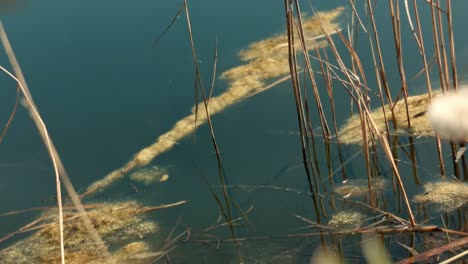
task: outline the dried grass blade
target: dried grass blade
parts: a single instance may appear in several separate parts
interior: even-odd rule
[[[2,23],[0,20],[0,37],[6,53],[17,77],[6,71],[18,84],[25,99],[25,107],[30,113],[35,124],[38,129],[48,151],[53,164],[56,179],[57,199],[59,211],[59,215],[61,259],[62,263],[66,262],[64,257],[63,219],[63,214],[61,196],[60,179],[62,179],[65,187],[73,203],[79,212],[85,225],[96,244],[107,261],[111,264],[112,258],[104,243],[95,230],[83,207],[78,197],[74,188],[69,179],[56,149],[50,137],[46,126],[39,113],[30,93],[24,76],[14,53]]]

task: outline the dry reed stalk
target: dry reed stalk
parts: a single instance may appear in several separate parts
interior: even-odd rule
[[[437,28],[439,33],[441,54],[442,61],[441,62],[442,70],[444,79],[442,80],[447,88],[447,92],[455,87],[450,87],[449,74],[448,64],[446,51],[446,47],[443,28],[442,23],[442,13],[439,8],[439,10],[437,13]],[[450,144],[452,156],[452,164],[454,169],[454,173],[457,178],[460,178],[460,169],[457,162],[456,162],[455,158],[457,151],[457,145],[451,140]],[[440,0],[438,0],[436,5],[440,7]]]
[[[391,94],[387,80],[385,68],[381,49],[380,44],[377,27],[375,22],[375,18],[373,8],[370,0],[367,0],[367,4],[368,10],[370,16],[373,32],[373,38],[376,45],[378,58],[378,66],[374,61],[374,65],[376,69],[377,78],[380,87],[381,83],[383,86],[387,101],[392,110],[393,108],[393,103]],[[380,97],[384,99],[384,96],[381,92]],[[391,111],[392,115],[392,119],[394,119],[393,111]],[[393,125],[396,130],[396,124],[393,124]],[[379,91],[383,91],[380,89],[379,87]],[[378,74],[377,72],[378,68]]]
[[[405,188],[397,167],[391,150],[386,137],[378,130],[375,124],[372,119],[372,118],[368,109],[365,109],[365,113],[367,117],[368,117],[375,134],[377,135],[380,141],[383,148],[388,161],[389,161],[398,182],[399,188],[401,191],[403,195],[404,201],[406,205],[408,213],[410,218],[411,226],[414,227],[416,226],[416,222],[409,201]]]
[[[436,21],[437,19],[437,28],[439,33],[440,43],[440,48],[442,61],[440,62],[442,63],[443,75],[444,79],[441,81],[444,81],[447,88],[447,90],[453,89],[453,87],[450,87],[449,76],[448,62],[447,61],[446,46],[443,27],[442,22],[442,12],[438,11],[437,14]],[[440,0],[437,0],[437,6],[441,7],[440,6]]]
[[[17,92],[15,102],[13,108],[1,134],[0,135],[0,143],[2,142],[6,134],[10,127],[16,113],[19,102],[20,95],[21,89],[20,91],[19,85],[16,90],[17,90]]]
[[[355,93],[358,95],[356,99],[350,92],[350,96],[354,99],[357,104],[358,108],[359,116],[361,119],[361,127],[363,139],[363,148],[366,167],[366,173],[368,181],[368,189],[370,196],[370,202],[372,207],[375,207],[374,202],[374,198],[372,189],[371,184],[371,175],[370,156],[367,137],[366,121],[367,117],[363,113],[362,109],[367,107],[364,105],[369,103],[365,100],[362,99],[367,97],[363,95],[361,88],[361,83],[359,78],[353,78],[356,74],[355,72],[352,78],[351,73],[346,67],[331,37],[327,33],[327,40],[337,61],[342,72],[345,73],[348,80],[351,84]],[[338,34],[343,42],[347,47],[356,62],[361,75],[365,81],[365,75],[359,58],[352,47],[350,45],[338,31]]]
[[[403,63],[403,53],[401,39],[400,13],[399,2],[398,0],[395,0],[395,7],[393,3],[394,0],[389,0],[391,17],[392,17],[392,25],[394,40],[398,66],[401,84],[402,84],[402,91],[403,91],[406,110],[407,124],[408,128],[411,128],[411,120],[408,108],[408,89],[406,80],[406,76]]]
[[[306,41],[306,34],[304,29],[308,26],[302,21],[302,14],[300,9],[299,2],[295,0],[294,5],[296,12],[296,26],[297,36],[300,40],[301,45],[299,50],[304,55],[306,70],[304,70],[304,80],[309,79],[313,88],[315,103],[319,116],[323,138],[328,140],[330,137],[330,133],[329,128],[322,105],[310,59],[308,55],[308,51],[311,50],[310,46]],[[308,97],[306,88],[303,89],[304,97],[304,130],[309,159],[313,157],[316,166],[311,166],[316,193],[320,193],[318,179],[320,176],[320,168],[318,162],[314,135],[313,130],[314,128],[311,117]],[[330,168],[331,159],[330,156],[329,146],[326,142],[327,162]],[[321,15],[315,14],[318,23],[321,24]],[[319,48],[316,43],[312,43],[316,50]],[[324,33],[324,27],[320,26],[319,29]],[[322,211],[324,210],[323,204],[321,207]],[[332,171],[329,167],[329,173]],[[322,34],[318,37],[324,36]],[[310,147],[312,144],[312,150]]]
[[[396,263],[398,264],[408,264],[418,262],[422,262],[433,256],[436,256],[448,251],[464,246],[468,243],[468,237],[463,237],[465,238],[460,239],[439,247],[430,250],[420,254],[416,256],[414,256],[399,262]],[[465,253],[466,255],[466,250]]]
[[[24,76],[14,53],[2,23],[0,20],[0,37],[6,53],[11,65],[13,68],[16,75],[15,76],[2,67],[2,70],[6,72],[12,78],[17,82],[25,100],[25,107],[30,113],[33,120],[40,133],[53,164],[56,180],[57,200],[59,212],[60,245],[61,255],[61,263],[65,263],[64,239],[63,234],[63,216],[60,180],[61,178],[65,187],[72,201],[80,213],[82,220],[92,237],[96,245],[104,256],[107,262],[112,263],[112,258],[104,243],[97,233],[87,215],[65,171],[63,164],[53,143],[50,137],[46,126],[37,109],[29,90]]]
[[[458,78],[456,59],[455,52],[455,46],[454,39],[453,26],[452,15],[451,0],[447,0],[446,2],[447,12],[446,17],[447,15],[447,27],[449,40],[450,54],[450,59],[451,63],[453,88],[456,90],[459,87]]]
[[[316,81],[313,72],[309,56],[304,56],[307,72],[312,85],[318,113],[320,119],[323,136],[324,139],[330,139],[330,132],[323,109]],[[302,21],[300,8],[298,0],[295,0],[295,7],[297,14],[297,24],[298,34],[303,53],[306,55],[309,49],[306,43],[305,36],[303,28],[303,23]],[[308,106],[305,110],[308,111]]]
[[[208,98],[208,102],[209,102],[211,98],[215,87],[215,83],[217,70],[218,52],[218,40],[216,37],[215,41],[215,45],[213,63],[213,70],[211,86]]]
[[[435,3],[431,0],[431,10],[432,26],[433,36],[436,52],[437,63],[438,67],[439,77],[443,92],[449,91],[449,72],[447,59],[445,45],[444,35],[442,23],[442,14],[444,13],[440,7],[440,2],[439,0]],[[457,151],[457,147],[453,141],[451,141],[450,144],[452,156],[452,163],[454,170],[455,176],[460,179],[460,173],[458,164],[455,159]],[[468,172],[464,169],[465,174]],[[438,7],[436,12],[435,8]]]
[[[433,38],[435,49],[436,56],[436,60],[438,67],[439,80],[440,82],[442,91],[447,91],[446,82],[445,83],[444,73],[442,65],[442,59],[440,51],[440,42],[439,35],[437,27],[437,22],[435,14],[435,5],[437,5],[433,3],[433,0],[430,0],[431,8],[432,28]]]
[[[12,74],[0,65],[0,69],[2,70],[17,82],[19,88],[22,92],[25,99],[25,107],[30,113],[34,121],[36,126],[40,132],[42,138],[51,158],[53,166],[56,182],[57,202],[58,206],[59,222],[59,228],[60,230],[59,235],[61,254],[61,263],[64,264],[65,262],[64,240],[63,231],[63,217],[62,202],[62,198],[59,173],[56,158],[52,153],[51,148],[51,142],[46,126],[32,102],[32,98],[24,91],[26,91],[24,87],[18,79]],[[6,45],[9,45],[9,43],[5,44],[8,40],[2,24],[0,21],[0,32],[3,44],[6,50],[8,49]]]
[[[227,186],[225,176],[223,172],[223,167],[221,159],[220,151],[217,143],[211,118],[208,106],[209,97],[207,97],[205,93],[205,89],[200,75],[200,70],[197,57],[194,43],[187,0],[184,0],[185,11],[190,43],[192,54],[193,61],[195,68],[196,77],[196,81],[200,87],[203,102],[205,110],[207,123],[209,127],[212,142],[216,155],[219,175],[220,181],[223,187],[222,191],[226,208],[222,207],[220,208],[221,212],[225,217],[226,221],[228,222],[232,220],[231,203],[231,198],[227,190]],[[234,237],[234,230],[232,225],[229,225],[232,237]],[[195,120],[198,115],[198,108],[195,111]],[[196,97],[198,93],[197,89],[195,89]],[[196,101],[196,106],[198,106],[198,102]],[[214,80],[213,82],[213,88],[214,86]]]
[[[386,226],[372,226],[371,226],[350,230],[335,231],[330,234],[335,235],[348,235],[353,236],[357,234],[389,234],[416,233],[447,232],[463,236],[465,237],[462,238],[445,246],[445,249],[441,248],[436,249],[442,253],[448,250],[462,246],[466,244],[468,240],[468,234],[455,230],[447,230],[434,225],[428,225],[424,226],[420,225],[413,227],[409,227],[405,225],[401,226],[390,225]],[[318,232],[294,233],[282,235],[270,235],[251,237],[241,237],[232,239],[215,239],[211,240],[207,239],[189,239],[179,242],[188,243],[211,244],[231,242],[235,243],[240,242],[262,240],[275,239],[296,238],[301,237],[324,236],[323,230]],[[412,262],[401,262],[404,263],[414,263]],[[425,258],[427,256],[420,256]]]
[[[455,50],[454,34],[453,29],[453,24],[452,13],[451,0],[447,0],[446,3],[446,7],[447,26],[449,42],[450,57],[452,74],[452,83],[453,89],[457,90],[459,87],[458,73],[456,61]],[[464,175],[464,179],[467,180],[468,178],[468,168],[467,163],[465,157],[463,154],[462,165]],[[464,144],[460,144],[460,147],[464,147],[466,145]]]
[[[440,264],[448,264],[454,262],[454,261],[464,257],[464,256],[468,255],[468,250],[465,250],[465,251],[459,254],[439,263]]]
[[[320,52],[318,48],[316,48],[316,52],[319,64],[321,71],[326,87],[330,105],[332,114],[333,125],[335,137],[337,138],[338,142],[337,144],[339,157],[341,166],[340,166],[342,174],[342,179],[344,180],[347,178],[343,163],[343,157],[341,147],[341,145],[339,141],[338,128],[336,117],[336,111],[335,102],[333,94],[333,88],[332,84],[333,80],[329,66],[324,63],[321,58]],[[325,60],[329,60],[326,50],[325,52],[324,50]],[[330,172],[329,178],[332,180],[333,172]]]
[[[421,57],[422,57],[426,82],[428,93],[431,101],[433,95],[432,92],[432,87],[430,79],[430,75],[425,50],[421,27],[421,23],[420,21],[417,0],[413,0],[413,8],[415,16],[417,27],[417,37],[419,45]],[[445,166],[442,154],[442,149],[440,137],[436,134],[436,143],[438,155],[440,172],[443,177],[446,173],[445,172]]]
[[[310,145],[306,143],[309,141],[307,130],[307,125],[303,97],[299,81],[297,62],[297,55],[295,45],[294,22],[294,5],[292,0],[284,0],[288,45],[288,57],[289,67],[294,95],[295,105],[301,141],[301,146],[302,160],[306,174],[308,183],[308,186],[311,193],[315,193],[314,186],[311,174],[311,170],[309,166],[309,160],[308,153],[310,153]],[[318,203],[315,195],[312,195],[313,204],[318,222],[320,222],[320,216]],[[298,12],[297,16],[300,17],[298,2],[295,0],[296,8]],[[299,26],[299,31],[301,31],[301,26]],[[303,50],[305,47],[303,44],[302,46]],[[318,186],[315,186],[316,187],[318,192]],[[309,67],[308,70],[312,71]],[[316,182],[316,177],[314,177],[314,178]],[[314,172],[313,167],[312,170]]]

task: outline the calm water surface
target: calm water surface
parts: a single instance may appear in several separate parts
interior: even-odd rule
[[[181,1],[75,1],[69,2],[23,0],[16,3],[2,1],[0,14],[34,97],[75,187],[81,192],[90,184],[126,162],[135,153],[172,127],[175,122],[189,114],[194,103],[194,70],[185,21],[183,13],[157,46],[153,47],[154,40],[165,28],[180,7]],[[221,152],[224,172],[230,185],[275,186],[282,189],[229,188],[230,195],[241,209],[254,208],[249,215],[250,225],[245,224],[235,229],[235,237],[275,236],[305,232],[302,228],[308,225],[293,215],[298,215],[326,224],[334,213],[354,207],[351,203],[321,201],[324,209],[318,216],[309,195],[283,190],[289,188],[304,192],[308,191],[306,175],[301,163],[300,140],[297,134],[297,120],[290,82],[285,82],[268,91],[241,102],[213,117],[214,129]],[[217,164],[207,125],[198,128],[196,138],[182,140],[173,149],[154,160],[150,165],[167,167],[170,177],[167,182],[150,186],[138,185],[139,192],[135,193],[128,179],[123,180],[104,195],[94,198],[100,201],[116,201],[132,199],[151,205],[188,200],[186,205],[149,214],[161,224],[161,233],[149,239],[155,250],[180,218],[179,232],[189,225],[194,239],[226,239],[232,236],[227,227],[221,227],[204,234],[203,230],[216,223],[220,211],[202,176],[221,195]],[[207,0],[189,2],[195,43],[205,84],[210,82],[216,38],[218,42],[218,74],[242,63],[236,54],[251,43],[285,31],[284,3],[264,0],[254,1],[219,1]],[[53,171],[39,136],[26,111],[20,108],[6,137],[0,146],[0,213],[54,204],[55,192]],[[350,263],[363,261],[359,249],[359,237],[310,237],[252,240],[241,243],[203,244],[187,241],[169,255],[175,263],[183,263],[196,257],[198,263],[218,263],[223,259],[231,262],[262,263],[307,263],[315,248],[322,244],[339,246]],[[440,178],[433,138],[415,139],[418,167],[416,174],[409,157],[402,154],[400,168],[411,197],[422,190],[421,183]],[[386,3],[379,2],[376,11],[389,80],[395,97],[400,87],[393,51],[393,37]],[[468,58],[467,35],[462,32],[466,24],[463,12],[468,6],[464,1],[453,1],[457,59],[462,80]],[[316,143],[320,173],[319,184],[323,194],[331,194],[328,175],[340,166],[336,144],[330,145],[332,164],[328,169],[324,142],[318,137]],[[389,186],[380,198],[385,209],[407,218],[405,208],[394,191],[387,162],[382,158],[380,173]],[[421,68],[421,63],[405,17],[402,17],[406,75],[413,77]],[[15,83],[4,75],[0,76],[0,123],[5,124],[14,103]],[[343,146],[343,159],[355,158],[344,167],[350,179],[364,179],[366,174],[362,155],[353,156],[361,149],[357,146]],[[29,213],[0,218],[0,233],[7,234],[30,222],[39,213]],[[337,118],[340,126],[349,115],[349,98],[336,81]],[[420,12],[427,33],[426,48],[431,52],[430,18],[426,8]],[[316,10],[329,10],[339,6],[346,1],[314,1]],[[361,56],[372,88],[376,84],[370,56]],[[410,90],[416,95],[425,91],[425,80],[421,77],[409,82]],[[366,33],[359,34],[359,50],[368,55],[369,46]],[[389,243],[394,259],[405,257],[407,252]],[[218,78],[215,93],[219,95],[226,87],[226,83]],[[9,65],[3,50],[0,54],[0,65]],[[338,172],[332,176],[335,182],[340,183],[342,175]],[[437,86],[437,73],[434,65],[433,82]],[[346,47],[337,43],[341,53],[346,54]],[[433,223],[440,224],[439,215],[435,213]],[[344,28],[348,18],[344,15],[340,20]],[[308,4],[303,3],[303,9],[310,15]],[[0,245],[5,247],[12,243],[13,239]],[[407,138],[401,138],[401,144],[409,143]],[[457,227],[457,220],[448,223]],[[312,119],[318,125],[317,116]],[[360,210],[369,216],[371,212]]]

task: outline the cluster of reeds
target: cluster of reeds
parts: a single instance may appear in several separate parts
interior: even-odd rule
[[[405,208],[409,228],[420,228],[414,207],[406,190],[405,180],[401,174],[398,146],[401,139],[408,140],[412,149],[410,155],[415,156],[414,143],[418,136],[435,136],[433,148],[438,156],[441,180],[449,176],[444,159],[443,143],[447,143],[450,149],[454,175],[459,181],[468,179],[467,168],[464,155],[464,141],[468,136],[466,122],[468,115],[465,98],[465,90],[460,87],[457,70],[452,19],[451,1],[428,1],[420,3],[413,1],[410,9],[408,1],[389,0],[386,4],[390,19],[387,24],[392,27],[395,58],[393,72],[398,71],[399,83],[391,83],[384,59],[386,51],[382,49],[378,23],[374,13],[376,9],[375,2],[365,1],[364,5],[350,1],[348,8],[347,35],[339,33],[335,38],[323,27],[330,49],[315,49],[311,52],[307,47],[302,18],[300,1],[294,0],[285,0],[285,14],[288,31],[290,75],[296,103],[297,116],[304,168],[318,223],[324,207],[317,196],[328,191],[320,185],[320,168],[316,161],[321,152],[316,150],[317,134],[314,127],[320,126],[322,139],[325,143],[325,153],[329,153],[331,148],[327,142],[336,142],[340,160],[327,159],[330,181],[339,170],[331,171],[332,164],[340,164],[342,178],[347,181],[342,150],[348,144],[361,144],[366,173],[367,201],[372,208],[378,209],[382,204],[374,183],[379,179],[381,163],[385,162],[390,170],[394,190]],[[464,193],[465,184],[443,182],[426,185],[426,193],[415,197],[414,201],[420,203],[439,203],[448,210],[459,210],[461,215],[468,198]],[[408,80],[402,38],[402,19],[407,19],[421,62],[422,73],[426,81],[427,93],[418,95],[412,92]],[[334,94],[337,89],[344,89],[350,99],[351,107],[355,112],[346,125],[338,129]],[[433,46],[440,88],[433,89],[427,54],[426,46]],[[344,185],[335,189],[344,197],[349,198],[358,188],[348,188]],[[359,50],[358,36],[367,36],[370,49]],[[374,72],[368,70],[362,62],[364,57],[372,59]],[[429,21],[421,21],[419,13],[422,9],[431,15]],[[304,79],[300,81],[299,65],[306,64]],[[435,161],[417,164],[413,158],[413,166],[431,166]],[[428,37],[422,24],[430,25],[432,36]],[[374,100],[381,106],[371,110]],[[346,53],[338,48],[338,44],[346,47]],[[298,26],[300,35],[293,34]],[[466,239],[459,239],[460,244],[466,243]],[[301,46],[303,50],[299,53],[296,46]],[[377,80],[371,87],[369,80]],[[326,99],[322,98],[321,94],[326,94]]]
[[[347,34],[342,33],[336,19],[346,10],[341,7],[329,12],[317,12],[310,18],[303,17],[299,0],[284,0],[287,33],[253,43],[248,49],[239,53],[244,64],[220,74],[230,86],[222,93],[213,97],[215,70],[210,91],[205,89],[200,76],[187,2],[183,4],[177,15],[185,11],[197,79],[196,92],[197,100],[191,114],[175,123],[171,130],[158,137],[153,144],[143,149],[124,165],[93,184],[79,197],[74,191],[30,94],[5,34],[2,39],[15,71],[14,75],[1,68],[18,82],[19,91],[25,98],[26,105],[40,131],[54,164],[57,180],[58,216],[45,215],[41,220],[45,225],[37,233],[0,253],[6,257],[25,258],[29,261],[44,260],[65,262],[65,247],[73,247],[69,255],[70,259],[78,255],[109,262],[126,256],[125,251],[140,256],[153,256],[144,243],[131,243],[114,252],[109,252],[106,246],[110,241],[102,239],[136,224],[145,226],[137,229],[142,234],[154,232],[157,226],[147,224],[135,215],[142,210],[134,204],[132,213],[127,212],[122,216],[110,205],[86,212],[79,199],[103,190],[126,175],[138,180],[146,180],[142,174],[155,173],[152,168],[130,174],[136,168],[147,166],[159,155],[169,150],[179,141],[194,132],[197,126],[207,122],[217,158],[224,203],[214,195],[227,226],[231,227],[232,239],[201,240],[193,239],[184,242],[200,243],[241,242],[250,238],[235,238],[230,207],[234,206],[227,193],[228,186],[224,178],[220,155],[210,117],[233,104],[273,86],[278,82],[290,79],[296,107],[303,166],[316,220],[300,218],[319,230],[315,233],[290,234],[282,237],[324,236],[324,230],[331,232],[333,240],[337,236],[359,234],[384,234],[428,232],[442,232],[456,239],[447,244],[414,256],[408,260],[421,259],[465,246],[468,241],[466,230],[453,230],[436,226],[419,224],[400,169],[397,148],[399,137],[406,136],[412,148],[414,140],[412,136],[435,135],[433,150],[437,152],[441,178],[448,176],[443,156],[443,142],[449,144],[452,160],[453,172],[458,180],[468,180],[468,172],[464,156],[464,143],[457,144],[466,139],[465,126],[458,121],[466,114],[462,103],[451,114],[459,115],[453,123],[442,118],[448,113],[439,110],[447,108],[447,94],[460,88],[457,71],[452,20],[451,1],[447,0],[443,6],[439,0],[420,2],[413,0],[411,9],[406,0],[404,7],[399,0],[388,0],[388,6],[393,34],[395,57],[399,79],[399,84],[389,83],[375,15],[375,1],[365,0],[364,11],[351,0],[348,6]],[[343,180],[347,181],[346,164],[341,150],[349,143],[361,144],[366,177],[334,188],[334,193],[324,185],[317,159],[317,153],[327,153],[328,181],[334,186],[335,174],[339,171]],[[404,10],[421,59],[422,73],[426,80],[427,94],[413,95],[409,87],[405,70],[401,21]],[[467,200],[465,183],[432,183],[425,186],[427,192],[414,198],[417,203],[440,203],[452,209],[463,208]],[[378,198],[384,185],[380,172],[383,161],[390,170],[392,186],[397,196],[396,205],[404,204],[406,220],[381,208],[386,203]],[[341,130],[337,125],[336,108],[334,95],[338,87],[345,90],[356,113]],[[334,208],[337,200],[347,203],[353,202],[375,213],[370,224],[363,224],[366,220],[360,212],[348,211],[339,212],[333,216],[325,216],[324,199]],[[440,92],[433,91],[426,48],[428,39],[423,34],[422,24],[431,23],[431,42],[435,52]],[[63,214],[59,181],[62,180],[78,212]],[[357,50],[357,36],[363,32],[367,35],[371,49],[365,51]],[[313,116],[318,120],[325,151],[317,152],[315,142],[317,138]],[[374,72],[368,72],[361,61],[364,56],[372,58]],[[48,252],[30,252],[31,243],[50,245],[43,248]],[[339,160],[332,160],[330,156],[332,139],[337,145]],[[421,21],[418,14],[422,8],[431,13],[431,21]],[[92,234],[91,239],[72,235],[70,230],[79,230],[78,234]],[[369,75],[375,75],[376,87],[368,86]],[[371,100],[376,100],[381,107],[371,110]],[[83,247],[77,246],[74,239],[85,239]],[[355,196],[365,197],[363,202],[354,201]],[[346,48],[346,53],[338,49],[338,42]],[[432,99],[437,96],[443,99],[432,104]],[[155,177],[161,181],[166,174],[162,173]],[[304,73],[305,81],[300,81],[300,72]],[[438,133],[449,139],[442,142]],[[105,229],[101,229],[103,220],[107,223]],[[328,225],[321,224],[328,217]],[[397,91],[390,87],[400,87]]]

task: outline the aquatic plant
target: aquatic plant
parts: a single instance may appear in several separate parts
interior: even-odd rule
[[[466,183],[457,181],[443,181],[439,182],[429,182],[424,185],[424,193],[417,195],[413,198],[414,201],[420,203],[428,203],[435,204],[441,211],[448,212],[460,207],[464,205],[468,202],[468,186]]]
[[[131,243],[112,253],[114,262],[118,263],[130,256],[126,253],[149,253],[149,248],[143,241],[138,241],[149,235],[160,231],[157,222],[145,220],[144,213],[152,209],[133,201],[126,202],[96,204],[93,209],[87,210],[87,214],[98,234],[109,245],[121,246],[130,241]],[[3,263],[56,263],[60,261],[59,230],[56,210],[49,210],[40,217],[33,229],[39,229],[35,233],[5,249],[0,251],[0,258]],[[65,255],[67,263],[103,263],[104,260],[102,254],[96,246],[80,218],[78,213],[73,211],[64,212],[64,231],[66,255]]]
[[[421,95],[409,96],[406,104],[404,100],[400,100],[393,105],[393,114],[394,118],[392,120],[392,112],[388,104],[384,106],[385,114],[382,110],[382,108],[378,108],[370,112],[371,117],[378,130],[385,133],[387,125],[392,128],[392,122],[396,124],[397,129],[390,131],[391,135],[435,136],[435,134],[426,113],[431,102],[429,94],[423,94]],[[361,120],[359,115],[353,115],[338,132],[340,142],[347,144],[362,144],[363,137],[362,135]],[[406,109],[408,106],[409,115],[411,119],[411,127],[408,126]],[[371,128],[367,127],[369,135],[374,133]],[[438,92],[433,95],[438,95]],[[371,140],[369,136],[368,140]]]
[[[337,186],[333,191],[343,197],[360,196],[369,194],[368,181],[366,180],[349,180],[342,184],[343,185]],[[371,178],[371,189],[374,191],[382,191],[386,182],[383,178],[379,177],[377,178]]]
[[[344,230],[355,229],[359,227],[362,223],[365,216],[361,213],[356,211],[340,211],[332,216],[331,220],[328,222],[328,226],[339,229]]]
[[[150,166],[152,167],[139,169],[134,172],[130,175],[130,179],[137,182],[140,182],[146,185],[149,185],[156,182],[162,182],[167,181],[169,177],[167,169],[156,166]]]
[[[436,132],[440,134],[440,136],[457,141],[465,141],[468,137],[468,88],[464,87],[454,91],[448,91],[441,95],[433,99],[427,111],[427,113],[430,123]]]

